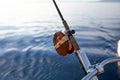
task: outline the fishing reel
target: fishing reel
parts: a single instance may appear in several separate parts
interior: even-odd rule
[[[66,56],[65,55],[73,53],[74,49],[69,37],[70,35],[67,35],[65,31],[65,30],[57,32],[56,32],[53,37],[53,41],[54,47],[57,53],[62,56]],[[70,30],[72,31],[68,31],[69,33],[70,34],[74,34],[75,32],[75,30]]]

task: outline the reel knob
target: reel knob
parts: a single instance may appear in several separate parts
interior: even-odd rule
[[[75,34],[75,30],[71,30],[71,33],[74,34]]]

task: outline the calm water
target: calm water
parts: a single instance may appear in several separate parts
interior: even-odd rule
[[[48,5],[48,3],[31,3],[23,4],[24,7],[18,5],[17,8],[12,9],[15,5],[11,6],[13,7],[8,8],[4,6],[5,11],[1,13],[0,18],[1,16],[0,23],[0,80],[80,80],[83,76],[84,78],[84,73],[81,67],[78,62],[77,58],[74,54],[68,55],[64,57],[58,56],[53,47],[52,40],[54,32],[58,31],[63,29],[60,19],[51,1]],[[59,3],[59,5],[63,14],[65,18],[68,22],[70,26],[70,28],[76,30],[75,38],[76,38],[80,47],[84,49],[88,56],[92,64],[94,64],[100,62],[105,59],[116,55],[116,43],[119,38],[120,40],[120,3]],[[105,72],[106,73],[99,75],[99,79],[102,80],[120,80],[120,66],[119,68],[116,62],[105,67]],[[6,10],[10,8],[10,11]],[[8,11],[10,13],[4,13]],[[6,16],[7,18],[4,17]]]

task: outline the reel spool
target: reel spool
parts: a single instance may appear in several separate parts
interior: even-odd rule
[[[57,53],[62,56],[66,56],[65,55],[73,53],[74,49],[70,41],[68,36],[63,33],[64,32],[58,31],[60,32],[56,32],[54,35],[53,40],[54,47]]]

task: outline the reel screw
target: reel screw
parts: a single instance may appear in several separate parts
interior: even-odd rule
[[[75,34],[75,30],[71,30],[71,33],[74,34]]]

